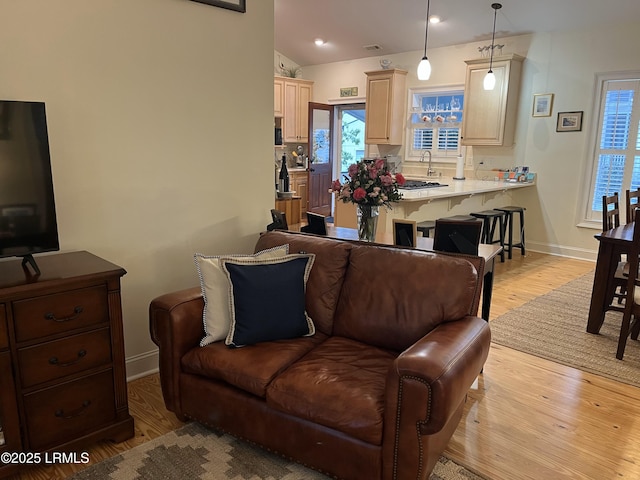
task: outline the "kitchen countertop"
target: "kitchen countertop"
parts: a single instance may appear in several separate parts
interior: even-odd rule
[[[449,177],[438,177],[440,178],[429,179],[421,178],[420,180],[432,181],[448,185],[445,187],[435,187],[419,189],[400,189],[403,197],[401,202],[422,202],[461,196],[470,196],[476,194],[511,190],[521,188],[533,186],[536,182],[512,182],[480,180],[467,179],[463,180],[455,180]]]

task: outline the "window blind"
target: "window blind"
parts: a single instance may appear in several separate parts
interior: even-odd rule
[[[602,213],[602,197],[618,192],[622,199],[626,189],[634,190],[640,187],[640,131],[639,127],[640,111],[640,104],[638,97],[640,90],[640,79],[611,79],[603,81],[599,115],[597,143],[595,150],[595,169],[592,189],[590,209],[592,213],[589,217],[594,218]]]
[[[457,157],[460,153],[460,139],[462,119],[464,107],[464,90],[410,89],[410,115],[408,123],[408,143],[411,147],[407,155],[420,158],[425,150],[431,150],[434,157]]]

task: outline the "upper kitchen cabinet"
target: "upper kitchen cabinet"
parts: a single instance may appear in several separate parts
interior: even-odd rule
[[[467,67],[465,87],[465,113],[462,126],[462,145],[491,146],[511,146],[514,142],[515,127],[522,66],[524,57],[514,54],[493,58],[492,69],[496,78],[496,84],[494,90],[484,90],[483,81],[489,69],[490,60],[485,58],[466,61]]]
[[[284,113],[284,80],[280,78],[274,78],[274,117],[282,117]]]
[[[403,141],[405,122],[404,112],[406,103],[406,81],[407,71],[395,69],[367,72],[365,136],[365,143],[372,144],[402,145]]]
[[[284,98],[283,106],[284,110],[283,121],[283,138],[284,142],[301,143],[308,143],[308,105],[312,98],[313,81],[290,78],[283,78]]]

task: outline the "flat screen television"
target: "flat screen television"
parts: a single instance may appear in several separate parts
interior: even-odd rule
[[[59,244],[52,177],[45,106],[44,102],[16,101],[0,101],[0,257],[16,256],[23,257],[23,265],[30,264],[36,272],[40,273],[32,254],[59,250]]]

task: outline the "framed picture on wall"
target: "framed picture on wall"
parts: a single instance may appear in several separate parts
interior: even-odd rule
[[[560,132],[581,131],[582,127],[582,123],[583,111],[577,111],[575,112],[559,112],[557,122],[556,131]]]
[[[246,12],[246,0],[192,0],[192,1],[208,5],[215,6],[244,13]]]
[[[554,94],[552,93],[546,93],[544,94],[534,94],[533,108],[532,117],[540,117],[551,116]]]

